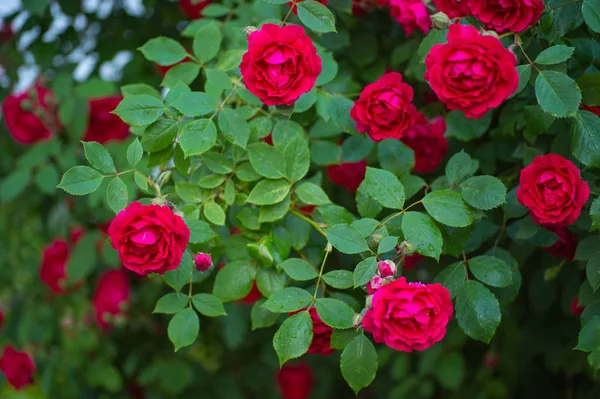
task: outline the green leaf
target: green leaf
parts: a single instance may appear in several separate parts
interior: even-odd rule
[[[306,261],[302,259],[298,258],[291,258],[278,265],[288,276],[294,280],[298,281],[302,281],[311,280],[317,278],[318,274],[313,266],[312,266]]]
[[[218,124],[220,129],[227,138],[236,145],[245,149],[250,135],[250,127],[244,118],[240,115],[238,111],[228,108],[224,108],[220,110],[218,117]]]
[[[472,212],[464,202],[461,197],[457,192],[450,190],[438,190],[428,194],[423,198],[422,203],[429,214],[437,221],[448,226],[455,227],[465,227],[471,224],[474,219]]]
[[[131,167],[135,167],[141,160],[143,156],[143,149],[140,142],[137,138],[128,146],[126,155],[128,163]]]
[[[190,282],[194,268],[193,260],[189,252],[185,251],[183,255],[182,259],[179,265],[176,269],[168,271],[163,275],[163,280],[171,287],[178,292],[182,289],[182,287]]]
[[[207,220],[212,223],[216,225],[223,226],[225,223],[226,217],[225,213],[221,207],[213,201],[208,201],[204,206],[203,213]]]
[[[437,44],[444,44],[448,42],[446,37],[448,31],[444,30],[431,29],[421,42],[417,51],[417,57],[420,63],[424,63],[425,58],[429,54],[432,47]]]
[[[535,93],[539,104],[543,110],[545,112],[556,117],[562,117],[573,116],[577,111],[581,102],[581,91],[573,79],[561,72],[550,70],[546,70],[539,73],[535,83]]]
[[[587,279],[591,286],[594,292],[600,287],[600,252],[598,252],[590,258],[587,263],[586,268],[586,275]]]
[[[223,267],[217,274],[213,288],[213,294],[224,302],[234,301],[245,297],[251,290],[256,274],[256,269],[250,266],[247,261],[234,261]]]
[[[285,274],[277,272],[274,268],[260,268],[258,270],[256,282],[259,290],[262,295],[269,298],[275,293],[285,288],[285,284],[287,283],[287,278]]]
[[[194,117],[207,115],[217,111],[219,104],[217,100],[205,93],[199,92],[183,91],[177,96],[169,101],[168,103],[186,116]]]
[[[354,105],[353,101],[347,98],[339,96],[334,96],[329,98],[327,108],[331,117],[332,122],[339,127],[339,129],[346,133],[355,134],[356,132],[356,123],[350,116],[350,110]]]
[[[251,310],[251,327],[253,331],[259,328],[264,328],[269,327],[275,324],[279,315],[278,313],[274,313],[269,311],[262,306],[265,300],[262,299],[254,303]]]
[[[150,152],[156,152],[164,149],[170,146],[172,146],[178,131],[178,123],[176,120],[168,119],[160,119],[147,127],[142,138],[141,143],[144,150]]]
[[[193,295],[192,302],[195,308],[202,314],[209,317],[225,316],[227,314],[220,299],[213,295],[204,293]]]
[[[469,336],[474,339],[487,343],[491,340],[501,320],[501,313],[498,301],[494,295],[485,287],[481,283],[471,280],[467,280],[458,294],[456,302],[456,318],[461,329]]]
[[[334,80],[338,73],[339,67],[332,53],[323,51],[317,54],[321,57],[322,65],[322,70],[315,83],[316,87],[322,86],[329,83]],[[315,95],[315,101],[318,99]]]
[[[368,338],[362,334],[359,335],[346,345],[340,359],[340,365],[342,376],[357,395],[361,389],[366,387],[372,383],[377,372],[378,364],[377,353],[372,343]]]
[[[487,176],[478,176],[472,177],[461,183],[462,190],[461,194],[464,201],[468,204],[478,209],[489,210],[499,206],[506,202],[506,188],[502,182],[502,181],[495,177],[485,175]]]
[[[316,1],[308,0],[304,0],[297,4],[297,10],[298,16],[302,23],[312,30],[320,33],[335,32],[335,19],[333,15],[326,6]]]
[[[597,350],[600,345],[600,316],[595,315],[588,322],[584,324],[579,334],[578,339],[578,345],[574,348],[582,351],[589,352]]]
[[[306,307],[312,301],[312,295],[303,289],[295,287],[287,287],[272,294],[262,306],[269,311],[277,313],[286,313],[293,312]]]
[[[230,50],[222,52],[215,68],[226,72],[238,68],[242,60],[243,55],[247,51],[244,49],[237,49],[235,50]]]
[[[20,169],[8,174],[2,181],[0,187],[0,198],[3,203],[8,202],[16,198],[24,191],[28,184],[31,176],[31,172],[30,169]],[[85,168],[89,169],[95,173],[99,173],[93,169],[81,166],[80,168]],[[59,185],[59,188],[63,188],[66,192],[68,190]],[[71,177],[75,179],[75,176]],[[96,187],[92,191],[98,188]],[[66,176],[69,171],[67,171]]]
[[[40,17],[44,16],[45,13],[48,8],[49,4],[49,0],[22,0],[22,4],[23,8],[31,13]],[[27,399],[26,397],[21,399]]]
[[[581,10],[582,15],[585,22],[588,26],[591,29],[595,32],[600,33],[600,0],[584,0]]]
[[[495,287],[505,287],[511,285],[513,272],[509,265],[501,259],[493,256],[478,256],[468,260],[468,265],[471,272],[477,279],[486,284]]]
[[[169,323],[167,332],[169,338],[174,345],[176,351],[186,346],[192,345],[195,341],[199,333],[199,317],[193,309],[188,307],[174,315]]]
[[[363,183],[369,195],[383,206],[392,209],[402,209],[404,204],[405,198],[404,188],[396,176],[387,171],[370,167],[367,167],[365,178]]]
[[[516,69],[519,75],[519,82],[517,90],[508,97],[511,98],[515,96],[524,90],[530,80],[532,68],[530,64],[520,65],[516,67]]]
[[[571,142],[571,147],[573,155],[586,166],[592,166],[596,167],[600,166],[600,118],[594,114],[588,111],[580,111],[575,114],[575,122],[573,125],[573,130]]]
[[[225,72],[220,70],[214,69],[205,70],[206,75],[207,83],[217,87],[222,90],[229,90],[232,88],[232,84],[230,76]]]
[[[66,171],[62,179],[58,186],[60,188],[72,195],[83,195],[92,193],[97,190],[101,183],[104,176],[94,169],[84,166],[76,166]],[[4,181],[3,183],[3,189],[4,187]]]
[[[600,105],[600,73],[587,73],[580,76],[576,81],[578,85],[582,91],[582,103],[591,106],[596,106]]]
[[[208,5],[202,9],[201,13],[203,17],[221,17],[226,15],[232,10],[228,7],[220,4],[217,4],[213,3]]]
[[[153,87],[149,85],[141,83],[131,84],[121,86],[121,92],[124,97],[134,95],[139,95],[144,94],[149,95],[155,97],[160,100],[162,98],[159,92]]]
[[[259,205],[268,205],[275,204],[282,201],[286,197],[290,190],[290,184],[282,178],[277,180],[265,180],[261,181],[253,188],[248,197],[247,202]]]
[[[303,203],[310,205],[323,205],[331,203],[327,195],[322,188],[315,184],[310,182],[306,182],[298,186],[295,191],[296,194]]]
[[[326,298],[318,298],[316,301],[316,309],[319,316],[325,324],[333,328],[345,329],[353,327],[353,318],[355,314],[354,310],[344,302],[338,299]]]
[[[466,266],[461,262],[457,262],[445,267],[437,276],[434,281],[441,284],[447,288],[450,292],[452,298],[456,297],[462,288],[467,279]]]
[[[259,223],[265,223],[274,222],[283,218],[287,213],[290,207],[291,201],[291,195],[288,194],[284,199],[284,200],[274,205],[266,206],[261,207],[258,219]]]
[[[124,98],[113,112],[113,113],[117,115],[126,123],[132,126],[145,126],[154,122],[163,115],[166,108],[165,104],[159,99],[150,95],[144,94],[138,95],[131,95]]]
[[[112,157],[108,151],[100,144],[96,142],[82,142],[84,149],[85,156],[86,158],[94,168],[102,172],[109,173],[116,173],[115,166]]]
[[[464,357],[460,354],[456,352],[451,352],[444,355],[435,369],[435,374],[441,386],[447,389],[454,390],[458,389],[463,381],[465,374],[465,369],[466,369]]]
[[[216,128],[213,122],[208,119],[198,119],[190,122],[184,126],[179,136],[180,145],[186,158],[195,155],[200,155],[211,149],[216,144],[217,136]]]
[[[92,232],[86,232],[73,248],[71,248],[66,267],[66,275],[69,282],[78,282],[84,280],[93,271],[96,261],[96,247],[99,237],[98,233]]]
[[[162,66],[169,66],[177,63],[186,58],[187,53],[184,47],[175,40],[163,36],[148,40],[142,47],[138,48],[148,60],[156,63]]]
[[[422,255],[434,258],[438,261],[441,254],[443,243],[443,239],[440,230],[432,219],[427,215],[423,213],[410,211],[404,214],[402,218],[402,229],[405,239],[412,243],[416,252]]]
[[[118,213],[125,208],[128,204],[128,192],[127,187],[121,178],[115,176],[110,182],[107,188],[106,194],[107,202],[109,206],[113,212]]]
[[[575,49],[574,47],[570,47],[563,45],[555,45],[544,50],[538,55],[534,61],[537,64],[545,65],[549,65],[561,63],[567,61],[572,55]]]
[[[183,182],[179,182],[175,184],[175,191],[178,196],[185,202],[202,202],[204,199],[203,191],[199,186],[191,183]]]
[[[337,249],[341,252],[349,254],[355,254],[370,250],[369,249],[368,243],[359,231],[347,224],[338,224],[326,229],[327,240]]]
[[[378,143],[377,150],[380,163],[382,168],[391,172],[396,175],[408,175],[414,166],[415,164],[415,158],[414,151],[400,140],[391,139],[387,139]]]
[[[394,236],[390,236],[383,238],[383,239],[379,244],[377,252],[379,254],[381,254],[394,250],[398,242],[398,237]]]
[[[213,172],[219,174],[227,174],[233,172],[233,163],[231,159],[225,155],[221,153],[215,151],[211,151],[202,155],[201,158],[202,161],[207,168]]]
[[[447,130],[446,131],[445,136],[449,138],[455,138],[460,141],[467,142],[482,137],[488,130],[491,124],[493,112],[489,112],[479,119],[466,118],[463,112],[454,110],[448,113],[446,117]]]
[[[303,311],[286,319],[275,334],[273,338],[273,346],[277,354],[281,366],[288,360],[300,357],[308,351],[313,337],[313,328],[312,321],[308,312]]]
[[[160,298],[157,302],[155,307],[152,313],[157,313],[172,314],[177,313],[184,309],[188,304],[188,296],[183,294],[175,293],[168,293]]]
[[[173,87],[180,82],[186,85],[191,84],[197,77],[200,71],[200,66],[193,62],[185,62],[180,64],[179,64],[172,67],[167,71],[161,83],[161,86],[169,88]]]
[[[362,260],[356,267],[353,274],[354,287],[358,287],[367,284],[376,272],[377,268],[377,259],[373,256]]]
[[[372,150],[375,144],[369,137],[360,135],[362,136],[350,136],[343,142],[342,147],[342,155],[341,162],[356,162],[362,160],[368,156]],[[394,141],[399,142],[398,139]]]
[[[213,59],[218,54],[222,39],[222,35],[220,30],[216,23],[209,23],[200,29],[195,35],[193,43],[193,50],[196,57],[201,63],[205,63]]]
[[[51,164],[47,164],[40,167],[35,177],[35,182],[38,187],[43,193],[50,194],[54,194],[60,177],[57,168]],[[13,180],[13,184],[17,184],[17,186],[12,186],[12,188],[25,188],[29,181],[29,176],[24,173],[24,177],[21,181],[17,182]],[[0,189],[0,198],[3,198],[1,187]],[[22,171],[16,171],[20,174]]]
[[[335,270],[327,273],[322,276],[323,281],[328,285],[334,288],[341,289],[348,289],[353,287],[353,273],[347,270]]]
[[[591,204],[589,213],[592,224],[590,231],[599,230],[600,230],[600,197],[598,197]]]
[[[262,176],[273,179],[276,179],[284,177],[286,172],[286,164],[282,153],[278,149],[263,142],[255,143],[248,146],[248,154],[250,162],[254,170]]]
[[[448,162],[445,169],[445,175],[449,185],[452,186],[459,183],[468,176],[471,172],[471,166],[472,162],[471,158],[468,154],[462,151],[452,156]]]

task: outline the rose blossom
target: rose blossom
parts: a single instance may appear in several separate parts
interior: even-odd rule
[[[312,371],[308,365],[304,363],[299,363],[297,364],[285,364],[277,373],[276,377],[279,391],[283,399],[307,399],[312,392],[314,383],[314,376]]]
[[[37,142],[50,139],[52,134],[48,127],[40,117],[41,113],[47,120],[51,117],[48,104],[48,100],[52,95],[50,91],[38,84],[24,92],[19,94],[13,94],[6,97],[2,104],[2,114],[9,132],[15,141],[24,145],[31,145]]]
[[[585,306],[579,306],[578,299],[576,296],[571,303],[571,313],[576,316],[580,316],[583,312],[585,310]]]
[[[409,131],[407,135],[400,140],[415,152],[415,164],[413,171],[417,173],[429,173],[435,171],[448,151],[448,141],[444,136],[446,129],[446,121],[441,117],[437,117],[431,120],[427,120],[423,114],[418,113],[417,122]]]
[[[565,227],[558,227],[554,228],[548,228],[558,236],[558,240],[553,244],[551,246],[542,248],[545,251],[556,257],[563,257],[568,259],[573,260],[576,251],[577,243],[577,239],[576,235],[571,232]]]
[[[514,54],[505,48],[498,38],[491,36],[482,36],[474,26],[454,24],[449,27],[446,44],[438,44],[434,45],[425,59],[426,71],[424,76],[437,96],[449,109],[462,111],[469,118],[480,118],[490,109],[497,107],[518,88],[519,76],[516,70],[517,60]]]
[[[545,7],[544,3],[540,0],[466,0],[472,15],[484,24],[486,29],[494,31],[500,34],[508,32],[521,32],[534,25],[539,19]]]
[[[210,255],[211,254],[203,253],[198,253],[195,257],[194,259],[194,263],[196,268],[199,272],[203,272],[209,270],[212,265],[212,259]]]
[[[241,303],[248,305],[252,305],[263,297],[259,289],[258,288],[256,281],[253,281],[253,283],[252,287],[250,291],[245,297],[241,299],[236,301],[236,302]]]
[[[363,161],[342,163],[338,165],[329,165],[326,169],[328,177],[334,183],[346,187],[350,192],[355,192],[363,181],[365,177],[367,164],[364,160]]]
[[[96,320],[103,329],[108,329],[110,326],[106,319],[107,315],[117,316],[123,314],[123,307],[128,301],[130,293],[130,285],[125,270],[111,270],[104,273],[100,278],[92,301],[96,312]]]
[[[190,19],[197,19],[202,18],[202,10],[207,6],[212,3],[212,0],[205,0],[196,2],[193,0],[179,0],[179,4],[180,8],[185,15]]]
[[[422,0],[390,0],[389,6],[391,15],[404,29],[406,36],[410,36],[418,27],[425,35],[429,31],[431,24],[430,16],[425,5]]]
[[[366,86],[361,93],[359,98],[355,102],[350,112],[351,118],[356,121],[357,130],[368,135],[374,142],[389,138],[400,139],[414,125],[417,115],[416,109],[412,102],[414,93],[412,87],[402,81],[402,74],[395,72],[390,72],[380,77],[377,81]]]
[[[321,58],[317,54],[316,49],[311,40],[300,26],[294,25],[281,26],[273,24],[265,24],[258,30],[251,33],[248,37],[248,50],[243,56],[240,68],[244,82],[249,90],[268,106],[281,105],[291,105],[303,94],[311,90],[322,70]]]
[[[113,248],[119,252],[119,257],[124,267],[140,275],[146,275],[152,273],[163,274],[167,271],[176,269],[179,265],[190,237],[190,231],[180,216],[174,214],[169,207],[155,204],[149,205],[143,205],[138,202],[133,202],[118,214],[112,222],[109,228],[109,234]]]
[[[65,284],[67,280],[66,269],[69,258],[70,250],[70,246],[76,244],[84,233],[82,227],[76,227],[72,230],[69,244],[66,240],[57,238],[43,249],[40,273],[40,279],[56,294],[60,295],[66,293]]]
[[[470,10],[467,3],[467,0],[433,0],[433,2],[436,6],[440,12],[444,12],[450,19],[467,16],[470,15]]]
[[[333,330],[322,321],[315,308],[311,307],[309,310],[309,314],[311,318],[313,326],[313,336],[312,341],[308,350],[308,354],[319,354],[327,356],[334,352],[334,348],[331,348],[330,343]],[[307,309],[303,309],[291,314],[296,314]]]
[[[584,110],[594,113],[595,115],[600,117],[600,106],[591,106],[581,105],[581,108]]]
[[[85,141],[94,141],[103,144],[112,140],[125,140],[129,135],[129,126],[121,120],[120,116],[110,113],[116,108],[123,98],[122,96],[107,97],[94,99],[89,101],[89,119],[87,129],[83,139]]]
[[[378,274],[383,278],[389,277],[393,277],[396,271],[396,265],[392,262],[394,261],[387,260],[378,262]]]
[[[4,374],[5,378],[11,386],[18,390],[32,383],[33,381],[33,374],[35,371],[35,365],[30,357],[27,353],[15,350],[12,346],[7,346],[0,358],[0,369]]]
[[[423,256],[417,253],[414,254],[409,256],[406,256],[404,259],[403,266],[403,270],[410,270],[414,269],[417,265],[417,264],[421,262],[424,258]]]
[[[375,341],[379,343],[384,343],[391,348],[401,351],[410,352],[414,350],[424,350],[441,340],[445,336],[447,323],[452,319],[453,309],[449,291],[440,284],[407,283],[405,277],[401,277],[396,280],[384,285],[374,292],[371,306],[364,315],[363,322],[364,329],[372,333]]]
[[[534,222],[547,226],[565,226],[574,223],[578,217],[589,196],[590,192],[588,185],[580,176],[580,171],[572,162],[557,154],[548,154],[535,157],[530,165],[520,171],[520,185],[516,193],[518,201],[530,210],[530,214]]]
[[[371,279],[366,285],[367,291],[368,294],[372,294],[377,290],[382,287],[385,283],[384,279],[378,275],[374,275]]]

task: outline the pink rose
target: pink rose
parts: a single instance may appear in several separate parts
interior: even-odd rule
[[[125,123],[116,115],[111,113],[118,105],[123,100],[122,96],[109,97],[93,99],[89,101],[89,117],[88,126],[83,141],[94,141],[102,144],[114,140],[121,141],[126,139],[129,135],[129,126]]]
[[[378,275],[374,275],[371,279],[366,285],[367,291],[368,294],[372,294],[377,290],[382,287],[385,283],[384,279]]]
[[[209,270],[212,265],[212,259],[210,255],[211,254],[203,253],[199,253],[195,256],[194,261],[196,268],[199,272],[203,272]]]
[[[96,312],[96,319],[99,325],[104,329],[108,329],[110,325],[107,321],[107,315],[116,316],[123,315],[123,308],[130,296],[130,285],[125,270],[110,270],[103,273],[100,278],[92,301]]]
[[[316,49],[311,40],[300,26],[292,25],[281,26],[273,24],[265,24],[258,30],[251,33],[248,38],[248,50],[243,56],[240,68],[244,82],[249,91],[258,97],[267,106],[281,105],[291,105],[303,94],[311,90],[322,70],[321,58],[317,54]]]
[[[54,118],[50,109],[48,100],[52,96],[52,92],[37,84],[22,94],[14,94],[7,96],[2,104],[2,114],[9,132],[15,141],[24,145],[31,145],[37,142],[50,139],[52,134],[48,126]]]
[[[396,280],[384,285],[374,292],[371,306],[364,315],[363,326],[365,330],[372,333],[375,341],[379,343],[383,343],[394,349],[407,352],[425,350],[445,337],[447,323],[452,319],[453,309],[449,291],[440,284],[407,283],[405,277],[401,277]]]
[[[467,4],[467,0],[433,0],[433,2],[437,7],[440,12],[443,12],[451,19],[459,17],[469,16],[471,12]]]
[[[363,181],[365,177],[367,164],[366,161],[364,161],[343,163],[338,165],[333,165],[327,166],[326,171],[329,178],[333,183],[346,187],[351,192],[355,192]]]
[[[33,381],[33,374],[35,371],[35,365],[30,357],[27,353],[15,350],[12,346],[7,346],[0,358],[0,369],[4,374],[5,378],[11,386],[18,390],[32,383]]]
[[[69,243],[63,239],[56,239],[50,244],[46,246],[43,250],[40,272],[40,278],[54,293],[59,295],[67,293],[65,285],[67,280],[66,268],[68,263],[71,246],[76,244],[84,233],[82,227],[75,227],[71,233]]]
[[[406,36],[410,36],[418,27],[425,35],[428,32],[431,26],[431,19],[426,7],[422,0],[390,0],[389,8],[391,16],[402,26],[405,32]]]
[[[415,165],[413,169],[414,173],[429,173],[434,171],[440,164],[447,152],[448,146],[448,141],[445,137],[446,125],[445,121],[441,116],[431,120],[427,120],[423,114],[418,113],[417,121],[414,126],[410,129],[407,135],[400,140],[415,152]]]
[[[378,262],[378,272],[379,274],[382,278],[393,277],[396,271],[396,266],[393,261],[387,260],[383,261]]]

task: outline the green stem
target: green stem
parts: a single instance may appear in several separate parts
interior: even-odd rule
[[[316,300],[319,287],[322,277],[324,269],[325,264],[329,255],[332,251],[332,247],[330,243],[327,243],[327,245],[325,249],[325,254],[318,275],[315,289],[311,303],[308,307],[308,308],[312,307],[312,306]]]
[[[310,224],[312,226],[322,235],[326,238],[326,234],[325,232],[316,222],[297,211],[296,210],[292,210],[289,212]]]
[[[418,201],[410,205],[403,209],[399,212],[391,216],[387,219],[379,224],[377,227],[377,229],[382,227],[386,225],[388,222],[397,217],[404,214],[407,211],[411,208],[421,203],[423,201],[421,200]]]

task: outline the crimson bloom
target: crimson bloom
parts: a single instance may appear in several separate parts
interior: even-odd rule
[[[429,173],[437,169],[448,150],[448,141],[444,136],[446,129],[446,121],[441,117],[437,117],[431,120],[427,120],[423,114],[418,113],[417,121],[414,126],[410,129],[407,135],[400,140],[411,148],[415,154],[415,164],[413,171],[417,173]]]
[[[111,270],[104,273],[100,278],[92,301],[96,312],[96,319],[99,325],[104,329],[108,329],[110,325],[107,321],[107,315],[116,316],[123,314],[123,306],[128,301],[130,294],[130,284],[124,270]]]
[[[114,140],[125,140],[129,135],[129,127],[126,123],[122,121],[120,117],[111,113],[116,108],[123,98],[122,96],[113,96],[94,99],[90,100],[89,105],[89,120],[87,129],[83,141],[94,141],[102,144]]]
[[[313,389],[314,381],[314,375],[309,366],[305,363],[290,364],[288,363],[283,366],[277,373],[276,378],[278,386],[278,389],[283,399],[307,399],[310,395]]]
[[[326,169],[328,177],[334,183],[346,187],[351,192],[355,192],[363,181],[365,177],[367,164],[366,161],[362,160],[363,161],[342,163],[338,165],[329,165]]]
[[[18,351],[11,346],[7,346],[0,358],[0,369],[4,374],[5,378],[11,386],[18,390],[32,383],[35,370],[35,364],[29,355],[25,352]]]
[[[24,145],[31,145],[41,141],[51,139],[52,133],[43,119],[50,119],[54,117],[50,114],[49,99],[53,96],[50,91],[38,84],[23,93],[10,95],[2,102],[2,114],[9,132],[15,141]]]

